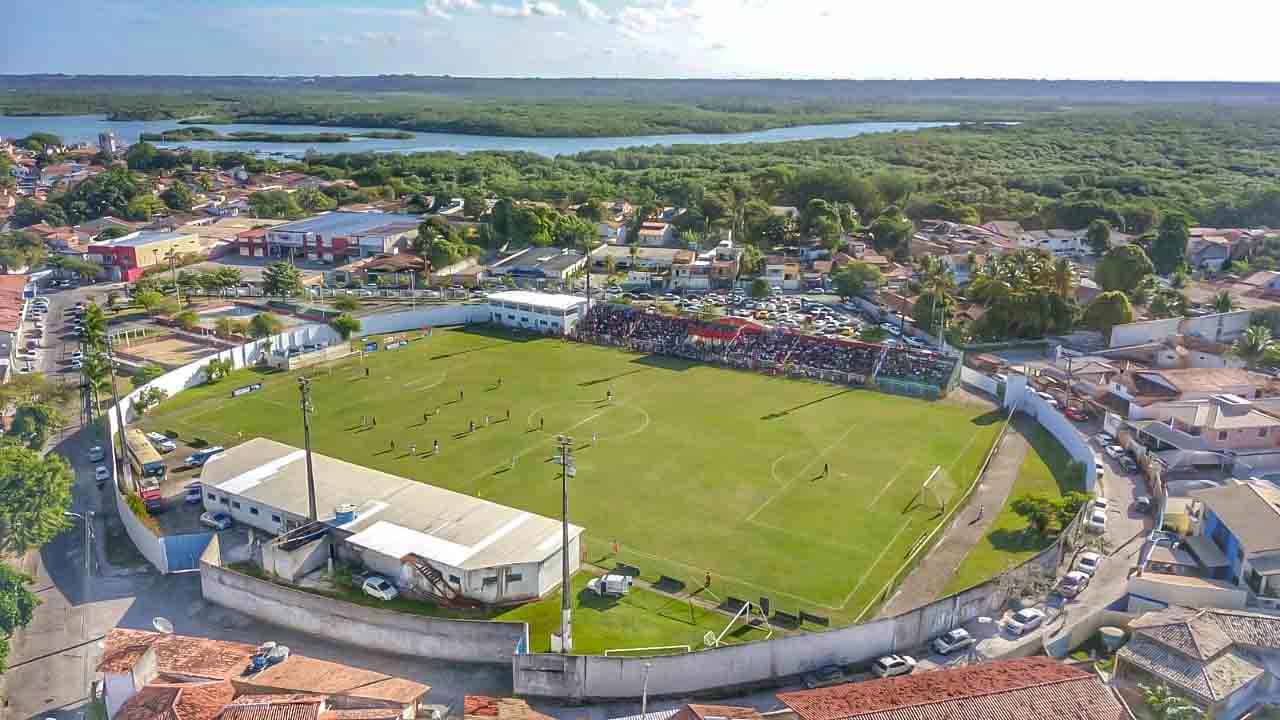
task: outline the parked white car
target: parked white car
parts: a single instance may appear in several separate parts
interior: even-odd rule
[[[100,466],[102,465],[96,467],[94,472],[96,481],[104,481],[110,478],[110,472],[106,466]]]
[[[1064,597],[1070,598],[1074,598],[1087,587],[1090,577],[1088,574],[1078,571],[1071,571],[1064,576],[1057,589],[1057,592]]]
[[[909,656],[895,654],[882,657],[875,661],[872,666],[873,673],[882,678],[908,674],[914,670],[917,664],[915,659]]]
[[[1036,608],[1027,608],[1014,612],[1006,622],[1006,627],[1014,636],[1021,636],[1039,627],[1042,623],[1045,617],[1045,612]]]
[[[1076,566],[1076,570],[1091,576],[1096,573],[1102,561],[1102,556],[1094,552],[1083,552],[1077,559]]]
[[[387,601],[391,600],[398,596],[398,592],[397,588],[384,578],[380,576],[371,576],[365,580],[362,586],[363,592],[372,597]]]
[[[1087,526],[1090,531],[1101,534],[1106,532],[1107,524],[1107,516],[1105,511],[1094,508],[1090,513],[1087,522]]]
[[[167,453],[176,449],[176,445],[173,440],[162,434],[157,432],[149,432],[145,435],[152,445],[161,453]]]
[[[200,516],[199,521],[201,524],[220,531],[229,529],[233,525],[233,520],[229,515],[219,512],[205,512]]]
[[[933,649],[940,654],[947,655],[958,650],[974,645],[976,640],[968,631],[962,628],[956,628],[933,640]]]
[[[1104,450],[1109,457],[1117,460],[1124,455],[1124,448],[1116,444],[1115,444],[1105,446]]]

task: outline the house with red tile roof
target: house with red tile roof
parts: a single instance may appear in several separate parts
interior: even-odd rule
[[[993,662],[810,690],[779,694],[778,698],[794,711],[799,720],[927,720],[1015,718],[1021,720],[1132,720],[1133,715],[1115,693],[1093,674],[1045,656]]]
[[[250,661],[261,649],[242,643],[145,631],[116,628],[104,638],[105,650],[96,668],[103,675],[103,696],[110,720],[123,717],[127,720],[415,720],[418,706],[430,688],[422,683],[345,665],[293,654],[254,672]]]
[[[500,698],[476,695],[465,695],[463,706],[463,720],[553,720],[549,716],[536,712],[523,700],[516,698]]]

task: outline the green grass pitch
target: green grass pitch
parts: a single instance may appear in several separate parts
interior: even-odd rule
[[[638,566],[644,578],[674,577],[696,591],[710,572],[714,596],[769,597],[776,609],[830,616],[834,624],[850,623],[871,603],[902,564],[911,546],[940,520],[932,510],[903,511],[933,469],[942,465],[959,493],[971,483],[1003,420],[989,408],[947,400],[933,402],[738,371],[549,339],[522,339],[483,331],[439,330],[406,346],[314,370],[312,438],[315,451],[549,516],[560,516],[559,466],[552,462],[557,432],[574,437],[577,477],[571,480],[570,519],[586,528],[585,559],[606,568],[619,561]],[[298,392],[291,376],[246,370],[216,384],[187,391],[164,403],[142,421],[144,427],[225,445],[260,435],[302,446]],[[263,390],[232,399],[228,391],[253,379],[266,381]],[[376,417],[376,428],[358,431],[361,416]],[[425,455],[437,439],[440,455]],[[406,455],[415,442],[419,457]]]

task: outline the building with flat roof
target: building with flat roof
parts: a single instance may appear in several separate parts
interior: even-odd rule
[[[187,254],[204,254],[206,246],[196,232],[187,230],[179,231],[143,231],[135,232],[109,240],[90,243],[87,253],[88,260],[101,266],[110,280],[135,282],[147,268],[169,262],[170,257],[176,257]]]
[[[488,299],[490,320],[493,324],[550,334],[568,335],[587,311],[588,299],[577,296],[523,291],[510,291],[491,294]]]
[[[1250,600],[1272,607],[1280,607],[1280,491],[1273,486],[1250,483],[1236,483],[1229,485],[1192,491],[1191,495],[1202,507],[1192,531],[1194,536],[1201,536],[1214,544],[1227,559],[1228,565],[1215,571],[1213,576],[1250,592]]]
[[[512,603],[541,597],[559,585],[561,574],[562,527],[556,520],[315,453],[312,454],[319,519],[328,524],[339,555],[384,575],[401,587],[412,587],[438,595],[449,593],[482,603]],[[229,514],[236,521],[276,536],[310,524],[304,450],[263,438],[255,438],[211,458],[201,470],[205,509]],[[580,563],[579,545],[580,527],[570,526],[570,567],[575,571]],[[414,562],[432,567],[440,577],[425,577]]]
[[[490,273],[496,275],[508,275],[525,278],[563,280],[567,279],[585,266],[587,258],[580,253],[566,248],[547,247],[543,248],[528,248],[500,261],[490,267]]]
[[[344,262],[348,259],[383,254],[390,254],[417,236],[421,218],[414,215],[373,212],[334,211],[273,227],[263,236],[247,235],[237,238],[237,253],[249,257],[301,258],[326,262]]]

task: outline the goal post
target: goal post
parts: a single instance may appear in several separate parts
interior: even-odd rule
[[[941,513],[945,511],[947,503],[954,493],[954,488],[942,466],[938,464],[923,482],[919,489],[904,509],[903,514],[919,509],[931,510]]]

